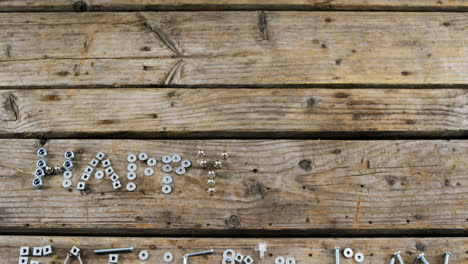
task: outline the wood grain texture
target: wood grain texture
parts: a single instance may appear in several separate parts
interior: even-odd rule
[[[279,234],[284,231],[291,235],[308,235],[405,234],[465,234],[468,224],[468,212],[465,204],[468,194],[468,179],[467,175],[468,141],[386,141],[218,140],[147,141],[143,140],[56,140],[2,139],[0,151],[0,176],[2,180],[0,187],[0,230],[4,232],[65,232],[111,234],[249,234]],[[84,195],[75,189],[69,191],[61,187],[62,175],[46,178],[43,190],[34,190],[32,186],[33,172],[37,158],[36,149],[44,144],[49,154],[48,162],[52,165],[62,164],[64,151],[71,148],[76,154],[73,181],[74,187],[87,164],[99,150],[108,154],[115,170],[121,176],[124,187],[128,182],[126,178],[127,154],[143,151],[159,160],[155,176],[143,176],[144,164],[138,163],[137,191],[133,192],[113,190],[109,179],[99,180],[92,178]],[[173,191],[169,196],[161,193],[162,181],[161,156],[177,152],[194,163],[184,176],[174,176]],[[217,193],[212,198],[205,192],[207,171],[199,168],[195,155],[198,149],[206,150],[209,161],[215,160],[222,151],[228,151],[230,158],[216,176]]]
[[[424,0],[413,1],[409,0],[288,0],[264,0],[260,1],[252,0],[171,0],[80,0],[73,1],[54,0],[4,0],[0,2],[0,11],[7,11],[75,11],[79,12],[88,11],[133,11],[156,10],[257,10],[261,9],[266,10],[380,10],[429,11],[466,11],[468,8],[467,2],[463,0],[448,0],[444,1]]]
[[[104,248],[134,246],[135,252],[119,254],[119,264],[140,263],[137,253],[141,250],[146,250],[151,254],[147,263],[163,263],[162,259],[165,252],[171,252],[174,256],[174,263],[182,263],[183,254],[205,250],[214,249],[215,255],[194,257],[189,260],[191,264],[208,264],[221,263],[223,251],[230,248],[246,256],[250,255],[258,263],[274,263],[274,259],[278,256],[289,257],[294,257],[297,263],[318,263],[329,264],[334,263],[333,249],[338,246],[342,248],[350,247],[357,252],[362,252],[365,256],[364,264],[377,263],[388,263],[394,252],[398,250],[402,251],[402,257],[405,263],[415,263],[416,256],[423,251],[429,263],[443,263],[443,256],[446,251],[452,251],[449,264],[468,264],[466,249],[468,245],[468,238],[365,238],[331,239],[311,238],[295,239],[291,238],[277,239],[213,238],[143,238],[121,237],[116,238],[102,237],[63,237],[45,236],[41,237],[33,236],[18,237],[10,236],[0,236],[0,260],[4,263],[17,263],[20,246],[40,246],[52,244],[55,253],[48,257],[39,257],[33,258],[47,264],[56,263],[62,263],[71,247],[75,245],[81,249],[83,262],[87,264],[99,264],[108,261],[108,255],[94,255],[91,250]],[[253,249],[261,242],[267,243],[267,252],[263,261],[259,260],[259,253]],[[341,263],[351,263],[351,260],[347,260],[341,255]]]
[[[464,13],[334,12],[207,12],[59,13],[0,13],[0,87],[15,86],[130,85],[193,85],[238,84],[260,85],[283,84],[451,84],[468,84],[468,48],[465,44],[468,15]]]
[[[208,135],[219,137],[228,136],[248,136],[263,135],[290,136],[314,134],[325,137],[327,132],[393,132],[403,134],[407,132],[424,135],[460,135],[468,132],[468,95],[466,89],[183,89],[111,89],[68,89],[4,90],[0,91],[0,133],[3,137],[22,136],[61,137],[120,134],[149,137],[163,136]]]

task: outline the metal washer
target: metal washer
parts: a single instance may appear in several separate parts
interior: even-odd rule
[[[64,188],[68,188],[71,187],[72,183],[71,180],[67,179],[65,179],[62,181],[62,185]]]
[[[293,257],[289,257],[285,260],[286,262],[286,264],[295,264],[295,259]]]
[[[360,263],[364,261],[364,259],[365,259],[363,254],[359,252],[358,254],[357,252],[354,256],[354,260],[358,263]]]
[[[134,191],[136,188],[136,184],[132,182],[129,182],[126,187],[127,189],[127,191]]]
[[[144,250],[142,250],[138,253],[140,254],[138,255],[140,260],[147,260],[149,258],[149,254],[148,251]]]
[[[144,152],[142,152],[138,154],[138,159],[141,161],[146,161],[148,158],[148,154]]]
[[[96,179],[102,179],[104,176],[104,172],[101,170],[96,170],[95,174],[94,175]]]
[[[350,248],[345,248],[343,251],[343,255],[344,257],[349,259],[349,258],[353,257],[354,254],[352,249]]]
[[[285,260],[284,257],[280,256],[278,256],[277,258],[276,256],[275,263],[276,264],[285,264]]]
[[[136,155],[134,154],[129,154],[127,157],[127,161],[130,163],[132,163],[136,161],[137,159]]]
[[[189,160],[183,160],[181,163],[182,167],[187,168],[191,166],[191,161]]]
[[[168,194],[171,193],[172,189],[170,185],[163,185],[162,187],[162,191],[164,194]]]
[[[171,184],[173,181],[172,177],[170,175],[166,175],[165,177],[164,175],[162,182],[165,184]]]
[[[171,156],[167,155],[164,155],[162,158],[162,162],[167,164],[171,162],[172,160]]]
[[[176,163],[181,161],[181,156],[177,154],[173,154],[171,158],[172,162]]]
[[[136,173],[134,172],[128,172],[126,177],[127,177],[128,180],[135,180],[136,178]]]
[[[137,167],[138,166],[134,163],[129,163],[127,167],[127,170],[132,172],[133,170],[133,172],[136,171]]]
[[[184,167],[179,167],[176,169],[176,173],[179,175],[181,175],[185,174],[186,171]]]
[[[152,167],[156,165],[157,164],[157,160],[155,158],[151,158],[147,160],[147,165]]]
[[[145,169],[144,174],[147,176],[152,176],[154,173],[154,169],[150,167],[149,167]]]
[[[162,168],[163,170],[163,171],[167,173],[172,171],[172,166],[169,164],[165,164],[165,166],[164,164]]]
[[[63,173],[63,177],[66,179],[68,179],[72,178],[73,174],[72,175],[72,171],[66,171]]]
[[[168,252],[165,252],[163,258],[163,260],[167,263],[168,263],[172,262],[173,258],[173,257],[172,253]]]

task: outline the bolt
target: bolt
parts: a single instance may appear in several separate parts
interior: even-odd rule
[[[445,252],[445,255],[444,264],[448,264],[449,262],[449,258],[451,254],[451,252]]]
[[[203,150],[199,150],[197,154],[197,155],[199,158],[203,158],[207,155],[206,154]]]
[[[222,162],[220,161],[215,161],[214,166],[217,170],[218,169],[222,168]]]
[[[221,158],[224,160],[228,160],[229,158],[229,154],[226,152],[222,152],[221,154]]]
[[[418,255],[417,259],[422,261],[424,264],[429,264],[429,262],[425,259],[424,254],[425,253],[422,253]]]
[[[335,249],[335,263],[338,264],[339,264],[340,254],[340,249],[341,248],[337,247]]]
[[[393,255],[397,257],[400,264],[404,264],[404,263],[401,257],[400,252],[402,251],[398,251],[394,253],[395,254]]]
[[[103,254],[118,253],[127,252],[131,252],[135,249],[132,247],[125,247],[121,248],[117,248],[103,249],[94,250],[94,253],[97,254]]]
[[[215,250],[211,249],[210,250],[198,252],[193,253],[189,253],[183,256],[183,263],[186,264],[187,264],[189,256],[190,257],[199,256],[213,254]]]
[[[392,257],[391,262],[390,260],[390,264],[394,264],[396,259],[394,258],[396,257]]]

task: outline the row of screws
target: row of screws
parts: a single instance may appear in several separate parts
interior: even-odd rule
[[[215,180],[216,174],[215,170],[217,169],[221,169],[223,165],[221,161],[220,160],[216,160],[213,165],[212,169],[208,171],[207,190],[208,194],[212,196],[214,195],[216,191],[215,186]],[[200,167],[204,169],[208,168],[208,162],[206,159],[206,155],[205,151],[201,150],[200,149],[197,153],[197,157],[202,159],[200,162]],[[227,152],[221,152],[220,156],[222,160],[228,160],[229,156]]]

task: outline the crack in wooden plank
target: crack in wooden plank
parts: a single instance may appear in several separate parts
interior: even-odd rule
[[[172,85],[177,83],[180,78],[182,72],[183,66],[183,59],[179,59],[171,68],[167,74],[166,75],[163,82],[165,86],[166,85]]]
[[[142,14],[138,12],[138,16],[143,20],[143,27],[151,31],[158,39],[164,43],[164,45],[178,56],[180,57],[183,56],[183,51],[180,45],[177,41],[171,39],[171,37],[164,31],[159,27],[154,24]]]
[[[258,24],[260,35],[260,37],[264,40],[269,40],[268,25],[268,23],[266,15],[264,11],[260,11],[258,14]]]
[[[85,43],[84,46],[84,48],[82,52],[82,56],[78,67],[75,72],[73,81],[72,85],[75,85],[80,74],[80,70],[86,59],[87,59],[90,48],[94,42],[96,31],[94,31]]]
[[[354,218],[354,226],[352,227],[357,228],[358,228],[359,224],[359,213],[360,207],[361,197],[359,194],[356,206],[356,212]]]

